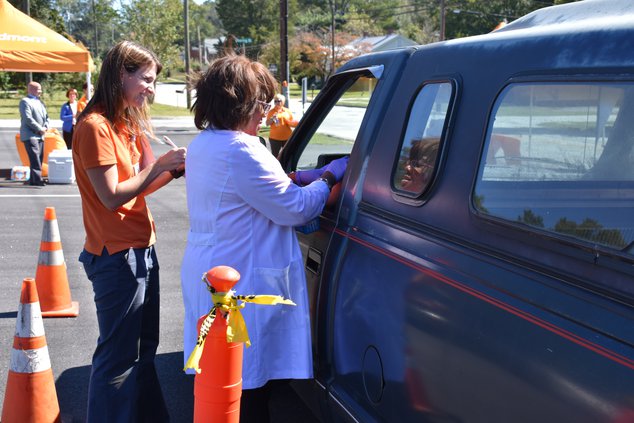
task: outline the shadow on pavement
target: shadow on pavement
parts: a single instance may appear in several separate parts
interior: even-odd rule
[[[173,352],[175,353],[159,354],[156,358],[156,365],[163,392],[170,414],[171,422],[176,423],[193,422],[193,376],[186,375],[182,370],[182,352]],[[86,419],[86,405],[88,394],[88,384],[90,376],[90,366],[83,366],[66,370],[57,378],[56,387],[63,423],[83,423]]]

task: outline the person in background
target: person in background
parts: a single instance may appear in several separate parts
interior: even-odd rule
[[[270,126],[269,140],[272,154],[276,157],[278,157],[280,151],[292,134],[292,128],[297,127],[298,121],[294,119],[290,110],[284,106],[285,102],[285,97],[281,94],[276,94],[273,100],[274,106],[268,113],[266,116],[266,125]]]
[[[61,106],[60,117],[63,123],[62,127],[64,140],[68,149],[72,149],[72,139],[73,129],[76,123],[77,111],[77,91],[73,88],[67,89],[66,96],[69,100]]]
[[[78,100],[77,107],[77,117],[84,110],[88,102],[87,94],[88,90],[88,85],[85,81],[82,86],[82,97]]]
[[[413,141],[409,153],[409,157],[404,164],[404,173],[401,182],[401,189],[415,193],[422,193],[423,189],[427,187],[435,167],[439,146],[439,138],[434,137],[432,138],[425,138]]]
[[[187,175],[186,182],[190,229],[181,269],[181,284],[185,310],[184,331],[184,364],[191,354],[198,336],[197,319],[210,311],[212,304],[211,296],[201,279],[203,273],[218,265],[227,265],[237,270],[242,276],[234,289],[239,294],[261,294],[280,295],[293,301],[297,306],[250,306],[242,310],[252,345],[244,350],[243,369],[243,388],[240,416],[241,422],[269,422],[268,400],[275,385],[286,383],[288,379],[304,379],[312,377],[311,341],[307,292],[302,256],[294,227],[315,219],[323,209],[333,185],[342,179],[348,159],[337,160],[306,178],[299,178],[307,185],[302,187],[293,183],[280,164],[261,143],[257,135],[275,92],[276,81],[264,66],[243,56],[230,54],[214,61],[195,83],[197,96],[192,109],[196,127],[202,131],[190,144],[186,161]]]
[[[45,184],[42,176],[43,146],[44,135],[49,127],[49,120],[46,108],[40,97],[42,93],[42,89],[40,84],[36,82],[30,82],[27,86],[27,96],[20,101],[19,108],[21,118],[20,135],[20,139],[23,143],[29,159],[30,167],[30,177],[28,184],[32,186],[44,186]]]
[[[183,174],[186,149],[173,148],[155,160],[147,137],[152,136],[148,101],[154,94],[156,78],[163,67],[153,52],[133,42],[123,40],[110,50],[103,61],[95,94],[80,116],[74,132],[72,153],[77,183],[81,197],[86,240],[79,258],[93,287],[99,331],[99,336],[93,357],[88,396],[87,422],[168,422],[169,417],[154,363],[159,340],[159,265],[154,245],[156,240],[155,223],[146,203],[146,196]]]

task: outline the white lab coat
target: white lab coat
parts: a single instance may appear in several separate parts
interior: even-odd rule
[[[197,319],[211,309],[211,295],[201,281],[202,274],[215,266],[226,265],[235,268],[242,277],[234,288],[237,294],[267,294],[280,295],[295,302],[297,306],[247,304],[243,311],[252,346],[244,350],[243,389],[251,389],[263,386],[270,379],[299,379],[312,377],[312,361],[308,301],[301,252],[293,227],[307,222],[319,215],[330,192],[322,180],[301,188],[293,184],[278,162],[256,137],[235,131],[208,129],[200,133],[189,145],[186,163],[186,184],[190,229],[181,271],[181,282],[185,310],[184,333],[184,361],[189,357],[197,337]]]

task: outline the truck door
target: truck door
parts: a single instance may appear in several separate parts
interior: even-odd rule
[[[384,66],[374,66],[345,72],[333,76],[302,119],[292,138],[281,152],[280,160],[287,171],[319,168],[336,158],[355,153],[359,132],[367,112],[370,100],[373,95]],[[320,279],[323,273],[324,260],[338,217],[341,212],[339,204],[341,192],[348,189],[343,186],[351,182],[349,176],[350,164],[343,181],[334,187],[325,209],[319,219],[318,229],[310,232],[298,227],[298,236],[304,258],[310,307],[313,344],[313,354],[316,372],[322,367],[318,364],[324,353],[318,340],[321,332],[323,336],[325,328],[319,327],[327,321],[319,318],[319,305],[326,300],[320,297],[321,293],[328,290],[320,287]]]

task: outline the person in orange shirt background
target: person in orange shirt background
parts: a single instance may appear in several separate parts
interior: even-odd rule
[[[83,90],[82,96],[77,102],[77,116],[83,111],[86,106],[88,101],[87,94],[88,89],[87,88],[87,83],[84,83],[82,87],[82,92]]]
[[[274,98],[274,106],[268,113],[266,117],[266,125],[270,126],[270,131],[269,138],[272,154],[277,157],[281,149],[292,134],[292,128],[297,127],[298,121],[294,119],[290,110],[284,106],[285,98],[282,94],[276,94]]]

